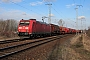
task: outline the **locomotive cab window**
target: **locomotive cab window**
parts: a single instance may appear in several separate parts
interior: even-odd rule
[[[19,26],[20,25],[29,25],[31,23],[26,21],[24,22],[20,22]]]

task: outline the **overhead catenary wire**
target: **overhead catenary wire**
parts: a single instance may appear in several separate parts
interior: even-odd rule
[[[59,16],[61,16],[62,18],[65,18],[67,16],[63,15],[63,14],[61,10],[59,10],[59,12],[55,8],[53,8],[58,13]],[[59,8],[52,2],[55,7]],[[61,14],[60,13],[61,13]],[[62,15],[61,15],[62,14]],[[63,17],[64,16],[64,17]]]
[[[64,16],[60,15],[60,13],[53,7],[52,7],[57,14],[62,17]]]
[[[61,10],[59,12],[55,8],[52,7],[58,13],[58,15],[60,15],[63,18],[67,17],[64,15],[64,17],[62,15],[60,15],[60,13],[63,14],[61,11]],[[53,3],[57,7],[57,6]],[[70,20],[71,22],[72,20]],[[59,12],[60,12],[60,13]],[[65,20],[65,19],[64,19]],[[68,20],[68,19],[67,20]],[[64,22],[65,22],[65,21]]]
[[[34,13],[38,13],[36,14],[43,15],[32,10],[21,5],[11,1],[10,2],[23,8],[33,12]]]
[[[52,8],[60,16],[63,17],[63,16],[61,15],[62,14],[62,12],[60,12],[60,9],[59,12],[53,7],[53,5],[57,7],[53,2],[48,1],[48,3],[52,3]],[[66,17],[64,16],[64,17]],[[46,2],[47,3],[47,2]],[[60,13],[59,13],[60,12]],[[60,13],[61,13],[61,14]]]
[[[41,12],[45,13],[45,12],[39,9],[39,8],[35,8],[37,9]],[[22,2],[27,3],[29,3],[25,1],[27,0],[22,0]],[[44,2],[42,1],[41,1],[42,3]],[[33,7],[33,6],[32,5],[32,7]]]
[[[58,13],[59,16],[61,16],[63,18],[67,17],[64,15],[64,17],[61,15],[63,13],[59,11],[59,12],[52,6],[52,9],[54,9],[55,12]],[[52,2],[55,7],[58,7]],[[59,12],[60,12],[60,13]],[[61,14],[60,13],[61,13]],[[59,19],[58,20],[59,20]]]

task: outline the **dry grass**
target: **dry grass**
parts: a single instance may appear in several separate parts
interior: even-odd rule
[[[77,43],[76,41],[75,43],[71,45],[71,49],[72,47],[76,53],[78,53],[82,60],[90,60],[90,49],[89,51],[90,47],[90,40],[87,39],[86,35],[82,34],[84,35],[82,35],[77,39]],[[77,56],[78,56],[78,55],[77,54]]]
[[[57,48],[56,47],[52,53],[52,55],[51,55],[49,60],[86,60],[90,60],[90,54],[89,50],[86,49],[90,48],[89,45],[90,47],[89,41],[85,35],[78,35],[72,38],[73,39],[68,40],[63,44],[59,45]],[[87,40],[88,40],[88,41],[87,42]],[[88,47],[87,48],[87,46],[88,46]],[[59,48],[58,49],[58,47],[59,47]],[[52,59],[52,58],[53,58],[54,59]],[[59,59],[57,59],[57,58],[58,58]]]

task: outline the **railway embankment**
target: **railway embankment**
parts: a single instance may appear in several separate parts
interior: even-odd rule
[[[64,59],[65,60],[90,60],[90,39],[89,41],[90,38],[85,34],[82,34],[74,36],[71,40],[70,40],[61,45],[61,49],[60,47],[61,51],[60,49],[61,54],[61,58],[63,58],[60,60]]]
[[[62,43],[61,41],[59,45],[57,45],[57,46],[53,51],[49,57],[49,59],[47,60],[90,60],[90,38],[85,34],[78,34],[80,35],[75,35],[75,36],[67,40]],[[66,39],[67,39],[67,38],[66,37]]]

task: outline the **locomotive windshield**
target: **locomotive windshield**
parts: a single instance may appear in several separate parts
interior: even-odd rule
[[[31,22],[25,21],[21,21],[19,25],[29,25],[30,23]]]

